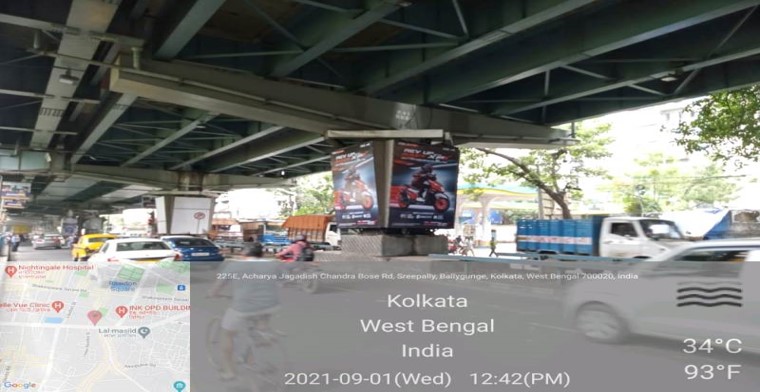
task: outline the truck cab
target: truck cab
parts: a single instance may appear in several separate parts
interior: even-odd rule
[[[660,254],[683,243],[687,242],[674,222],[660,219],[639,217],[613,217],[596,216],[586,219],[542,220],[519,220],[517,226],[517,250],[521,252],[532,252],[544,254],[563,254],[581,256],[596,256],[616,258],[649,258]]]
[[[340,248],[341,244],[341,237],[340,230],[336,222],[329,222],[326,229],[325,234],[325,242],[329,244],[334,250]]]
[[[603,220],[599,240],[599,256],[606,257],[633,258],[646,258],[654,256],[687,242],[674,222],[655,218],[619,217],[608,217]]]

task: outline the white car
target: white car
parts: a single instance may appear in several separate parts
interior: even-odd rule
[[[677,339],[741,339],[743,350],[760,353],[760,265],[760,239],[737,239],[694,242],[666,252],[626,270],[611,273],[635,274],[639,279],[615,279],[583,280],[568,289],[565,301],[565,313],[583,335],[592,340],[610,343],[622,342],[630,335],[635,334]]]
[[[96,253],[92,254],[87,261],[94,266],[89,275],[95,279],[101,287],[112,286],[116,288],[130,289],[129,285],[138,285],[146,268],[159,263],[179,261],[182,257],[162,240],[150,238],[120,238],[106,241]]]

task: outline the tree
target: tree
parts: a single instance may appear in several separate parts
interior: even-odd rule
[[[690,181],[683,194],[683,201],[688,208],[706,206],[714,206],[718,203],[726,203],[734,199],[739,187],[733,180],[734,176],[727,175],[723,168],[713,163],[702,168],[696,172],[694,178]]]
[[[502,182],[506,179],[523,181],[526,185],[538,188],[553,200],[560,208],[564,219],[571,218],[570,200],[578,200],[583,196],[579,184],[582,179],[595,177],[606,176],[606,170],[594,164],[599,160],[611,156],[607,148],[611,140],[607,135],[610,125],[604,125],[594,128],[578,127],[576,131],[577,143],[554,150],[534,150],[519,158],[510,152],[487,149],[465,149],[463,156],[466,167],[474,171],[465,176],[465,180],[472,183],[483,182]],[[499,158],[496,162],[488,162],[487,156]]]
[[[760,84],[747,88],[726,92],[717,93],[688,105],[684,110],[687,119],[681,121],[675,131],[677,137],[676,142],[685,148],[687,152],[706,152],[713,160],[726,162],[738,158],[757,162],[760,157]],[[740,165],[740,160],[735,162]]]
[[[731,180],[732,176],[725,175],[721,167],[713,163],[702,167],[686,166],[682,164],[674,157],[659,152],[650,154],[635,161],[637,166],[625,181],[618,181],[615,186],[615,192],[627,213],[634,215],[644,215],[648,213],[657,213],[665,211],[672,211],[703,207],[712,207],[716,204],[731,201],[738,186]]]
[[[332,212],[334,207],[332,175],[329,173],[296,178],[296,187],[288,190],[275,190],[274,192],[287,201],[282,201],[280,214],[284,217],[295,215],[320,214],[326,214]]]

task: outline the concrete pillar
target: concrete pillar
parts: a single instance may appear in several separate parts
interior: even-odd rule
[[[479,240],[482,241],[480,245],[487,244],[490,240],[491,231],[490,214],[490,205],[495,198],[496,197],[492,196],[485,195],[480,198],[481,207],[482,211],[481,234]]]
[[[179,234],[208,235],[211,228],[215,198],[196,194],[190,194],[186,195],[165,195],[156,197],[156,211],[154,215],[157,227],[157,234]]]
[[[457,194],[457,200],[455,216],[455,223],[454,227],[457,234],[461,233],[463,231],[460,222],[459,224],[460,218],[464,209],[465,202],[470,201],[470,197],[464,194]]]
[[[199,191],[203,191],[203,181],[204,177],[202,173],[194,172],[177,172],[177,190],[185,192]]]
[[[341,242],[342,253],[346,255],[355,255],[361,259],[361,257],[392,257],[418,255],[439,254],[446,254],[448,243],[446,236],[428,235],[424,235],[372,233],[368,234],[363,233],[352,235],[342,235]]]

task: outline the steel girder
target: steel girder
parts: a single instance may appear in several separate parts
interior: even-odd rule
[[[63,200],[64,203],[79,203],[86,202],[123,188],[127,186],[127,184],[105,181],[100,181],[93,185],[84,189],[76,194],[70,196]]]
[[[227,170],[239,166],[248,164],[266,159],[275,157],[279,155],[302,148],[309,145],[321,142],[324,138],[313,133],[298,131],[289,131],[288,135],[279,135],[275,138],[271,138],[265,143],[251,144],[247,144],[240,149],[209,161],[206,166],[206,170],[213,173]]]
[[[375,94],[387,88],[426,72],[434,68],[463,57],[475,51],[497,43],[547,21],[564,16],[594,2],[593,0],[548,0],[546,1],[525,1],[503,2],[496,4],[486,12],[473,14],[468,22],[472,31],[473,38],[452,49],[427,50],[423,52],[408,51],[387,56],[386,61],[380,61],[373,64],[363,74],[360,90],[371,94]],[[492,19],[501,19],[495,24]]]
[[[497,115],[508,115],[593,95],[629,86],[633,84],[656,81],[667,76],[681,78],[690,72],[723,63],[760,54],[760,24],[749,24],[743,29],[719,51],[698,61],[688,63],[668,61],[641,63],[619,63],[611,67],[607,80],[598,79],[567,80],[553,84],[552,92],[548,98],[531,103],[508,103],[497,106],[492,112]],[[677,53],[680,49],[676,47],[672,50]],[[665,91],[662,95],[670,91]]]
[[[96,117],[87,134],[83,135],[81,142],[78,141],[71,158],[71,163],[77,163],[87,152],[116,122],[121,116],[137,98],[134,94],[112,94],[101,106],[98,117]]]
[[[551,140],[561,139],[566,136],[566,132],[541,126],[510,121],[462,111],[440,109],[411,105],[284,83],[243,75],[237,75],[188,64],[165,63],[154,61],[144,61],[140,72],[126,68],[112,71],[111,90],[152,99],[278,125],[319,134],[331,129],[343,130],[368,129],[410,129],[410,137],[413,137],[413,129],[443,129],[469,139],[484,137],[506,137],[504,145],[514,147],[533,147],[547,144]]]
[[[562,124],[571,121],[599,116],[609,112],[627,110],[664,103],[669,101],[704,96],[719,91],[735,89],[760,83],[760,62],[755,60],[719,64],[708,68],[702,68],[701,72],[678,94],[669,95],[662,97],[652,96],[648,99],[642,100],[624,100],[615,101],[613,97],[609,97],[602,101],[591,101],[565,102],[552,106],[547,117],[546,122],[550,124]]]
[[[424,95],[427,102],[449,102],[570,64],[663,35],[760,4],[760,0],[674,0],[665,2],[652,2],[630,1],[608,7],[595,14],[593,18],[583,17],[557,25],[553,30],[545,31],[511,43],[492,48],[488,54],[461,64],[456,64],[429,77],[428,88]],[[402,90],[396,95],[416,103],[420,99],[415,91]]]
[[[185,12],[179,12],[175,14],[175,20],[167,23],[171,25],[171,28],[163,34],[163,38],[160,45],[154,53],[154,57],[161,59],[167,59],[174,58],[216,12],[220,7],[224,4],[225,0],[196,0],[189,4],[186,0],[179,4],[186,7]]]
[[[172,26],[162,34],[159,45],[154,55],[160,58],[173,58],[201,28],[224,2],[224,0],[196,0],[186,8],[175,13],[173,21],[166,24]],[[86,138],[75,147],[75,151],[71,159],[71,163],[77,163],[86,152],[115,124],[118,119],[135,101],[137,97],[129,94],[117,95],[104,103],[95,122],[91,124]],[[144,4],[136,4],[135,11],[144,10]]]
[[[173,132],[168,136],[144,150],[137,155],[131,158],[122,164],[122,166],[129,166],[134,164],[176,141],[217,116],[215,113],[203,113],[194,120],[188,122],[180,128]]]
[[[205,190],[224,190],[245,187],[273,186],[282,183],[284,179],[230,175],[184,172],[149,169],[78,164],[72,165],[66,165],[64,154],[32,151],[21,151],[15,156],[6,156],[0,155],[0,172],[7,172],[21,174],[34,174],[42,176],[55,176],[63,178],[76,177],[74,178],[113,183],[109,188],[115,188],[113,184],[136,185],[141,185],[168,190],[177,190],[181,184],[189,180],[195,185]],[[95,184],[81,192],[85,192],[100,185]]]
[[[214,157],[215,156],[232,150],[239,147],[246,145],[264,137],[265,137],[276,133],[286,128],[279,126],[271,126],[236,141],[196,156],[185,161],[170,168],[172,170],[189,169],[191,165],[197,162]]]
[[[239,188],[264,187],[276,186],[284,184],[284,179],[235,175],[195,173],[151,169],[129,168],[116,168],[107,166],[85,165],[78,164],[73,166],[68,170],[53,171],[51,174],[62,176],[71,176],[99,181],[129,185],[143,185],[168,190],[178,190],[188,177],[192,178],[193,185],[205,190],[227,190]]]
[[[279,166],[274,168],[261,171],[254,173],[254,175],[263,175],[267,174],[274,173],[310,164],[324,161],[330,159],[330,155],[323,155],[325,156],[320,156],[301,161],[283,166]]]
[[[291,43],[275,50],[286,50],[301,49],[303,52],[294,56],[285,56],[275,61],[271,66],[271,77],[285,77],[304,65],[310,62],[381,19],[399,9],[400,0],[371,0],[365,9],[357,15],[351,15],[340,13],[330,13],[323,17],[313,18],[296,26],[292,33],[303,47],[294,47],[298,43]]]

